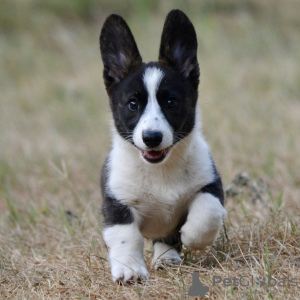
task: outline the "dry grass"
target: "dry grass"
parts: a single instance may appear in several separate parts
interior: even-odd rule
[[[102,22],[108,13],[125,9],[105,1],[100,5],[90,0],[83,6],[78,4],[68,5],[67,10],[57,1],[49,8],[49,0],[44,6],[35,1],[2,1],[0,5],[0,90],[0,296],[5,299],[181,299],[182,279],[187,285],[191,280],[193,271],[198,271],[203,284],[211,287],[206,299],[296,299],[300,297],[300,245],[299,206],[300,162],[297,156],[300,151],[300,87],[300,68],[299,3],[292,0],[286,2],[244,1],[242,5],[232,0],[227,6],[220,0],[211,5],[204,1],[201,5],[191,0],[182,4],[196,26],[199,40],[199,58],[201,69],[200,101],[204,130],[226,187],[230,184],[236,173],[247,171],[255,183],[262,178],[266,188],[262,191],[263,201],[253,201],[253,194],[243,186],[243,192],[234,197],[228,197],[226,204],[229,214],[226,221],[227,237],[223,230],[217,242],[202,253],[185,251],[183,265],[155,272],[151,269],[152,280],[146,283],[123,287],[112,284],[107,258],[107,251],[101,236],[102,223],[98,208],[101,202],[99,184],[99,171],[110,146],[109,127],[110,113],[101,77],[101,65],[98,46],[98,36]],[[135,12],[127,17],[146,61],[156,59],[160,35],[165,15],[173,5],[170,1],[153,1],[135,6],[134,1],[128,1]],[[212,278],[217,275],[230,278],[242,276],[285,278],[297,278],[298,286],[256,286],[251,287],[212,285]],[[149,269],[152,256],[151,243],[146,241],[145,258]]]

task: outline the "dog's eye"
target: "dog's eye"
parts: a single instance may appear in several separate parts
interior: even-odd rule
[[[138,102],[134,99],[131,99],[128,105],[128,107],[131,111],[135,111],[138,110],[139,106]]]
[[[168,109],[169,108],[173,109],[176,108],[178,103],[176,99],[170,98],[167,102]]]

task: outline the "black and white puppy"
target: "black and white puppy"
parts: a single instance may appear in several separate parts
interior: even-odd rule
[[[125,282],[148,278],[149,274],[143,258],[144,237],[153,239],[154,249],[153,263],[156,269],[162,262],[167,263],[181,262],[179,254],[182,243],[192,249],[202,249],[215,241],[226,213],[221,179],[213,162],[209,148],[202,135],[200,119],[197,107],[198,88],[200,72],[197,57],[197,41],[194,27],[185,14],[178,10],[173,10],[167,15],[162,34],[158,62],[143,63],[133,36],[126,22],[119,15],[112,15],[107,18],[103,26],[100,37],[100,47],[104,68],[103,75],[114,120],[112,148],[102,169],[101,182],[103,201],[102,209],[105,221],[103,236],[105,242],[109,248],[109,257],[113,280]]]

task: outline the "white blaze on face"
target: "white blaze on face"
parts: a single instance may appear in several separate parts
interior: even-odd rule
[[[133,133],[133,140],[136,146],[144,150],[148,147],[144,143],[142,137],[142,131],[160,131],[163,135],[163,139],[157,150],[161,150],[170,147],[173,143],[173,132],[172,128],[165,118],[158,103],[156,96],[158,88],[163,77],[164,73],[159,69],[155,67],[150,67],[145,70],[143,77],[143,81],[147,91],[148,95],[148,101],[145,109]]]

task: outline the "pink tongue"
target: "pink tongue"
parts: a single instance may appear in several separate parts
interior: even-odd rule
[[[149,157],[147,158],[154,159],[159,158],[163,155],[164,151],[164,150],[160,151],[144,151],[145,156]]]

